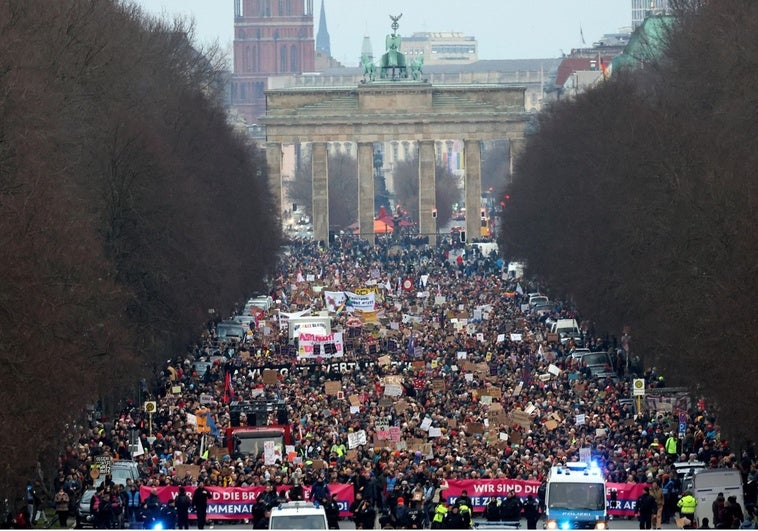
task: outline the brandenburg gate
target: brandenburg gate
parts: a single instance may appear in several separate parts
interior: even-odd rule
[[[420,67],[415,67],[412,78],[405,67],[387,66],[386,53],[379,67],[383,71],[380,80],[374,80],[374,66],[367,63],[365,82],[353,87],[275,89],[266,91],[267,109],[263,122],[266,127],[266,158],[273,197],[280,203],[282,195],[282,143],[311,143],[312,171],[312,212],[314,239],[329,242],[327,142],[357,142],[358,172],[358,221],[360,235],[374,234],[374,191],[373,142],[415,141],[418,147],[419,209],[419,233],[430,235],[430,243],[436,243],[435,194],[435,140],[459,139],[463,141],[464,157],[464,191],[467,210],[466,233],[478,236],[480,228],[482,142],[509,139],[511,159],[520,152],[529,115],[525,111],[525,88],[500,85],[434,85],[419,79]]]

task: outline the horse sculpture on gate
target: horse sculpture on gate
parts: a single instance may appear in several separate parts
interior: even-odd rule
[[[421,77],[423,73],[423,64],[424,62],[423,55],[419,55],[411,61],[411,76],[413,80],[417,81],[421,80]]]
[[[370,82],[375,80],[375,66],[371,59],[368,55],[363,55],[361,58],[361,64],[363,68],[363,82]]]

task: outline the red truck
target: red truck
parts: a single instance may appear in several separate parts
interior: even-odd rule
[[[267,464],[274,464],[277,459],[282,461],[286,458],[285,446],[292,444],[291,428],[284,400],[251,400],[249,401],[231,401],[230,406],[230,425],[225,432],[225,445],[232,458],[251,456],[256,458],[262,455]]]

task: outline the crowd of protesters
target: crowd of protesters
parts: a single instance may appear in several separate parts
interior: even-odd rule
[[[685,437],[678,437],[678,411],[635,410],[630,383],[632,377],[645,378],[648,387],[662,386],[662,376],[651,369],[631,375],[629,343],[596,333],[569,305],[557,304],[551,314],[537,316],[527,308],[527,294],[546,288],[523,278],[511,278],[502,259],[469,246],[450,241],[434,245],[406,245],[390,238],[373,245],[354,239],[341,239],[328,246],[298,241],[287,248],[269,289],[275,302],[242,344],[219,342],[212,321],[186,352],[172,354],[156,385],[145,390],[158,405],[150,420],[140,404],[127,404],[116,418],[95,419],[78,441],[63,450],[53,491],[74,494],[87,486],[97,456],[130,459],[129,435],[138,429],[144,454],[137,457],[146,486],[205,484],[209,486],[312,485],[320,480],[354,485],[356,503],[352,506],[357,527],[390,526],[434,526],[437,502],[444,499],[444,482],[455,479],[504,478],[543,481],[551,465],[578,459],[580,448],[589,448],[611,482],[647,483],[662,495],[657,526],[672,519],[680,493],[672,462],[697,459],[712,467],[737,467],[743,474],[747,510],[756,505],[756,457],[747,451],[735,453],[702,402],[689,407]],[[332,314],[332,329],[345,331],[345,360],[373,361],[354,371],[296,370],[298,364],[332,360],[298,360],[285,329],[279,327],[278,311],[325,310],[323,291],[355,291],[368,286],[377,287],[376,315],[348,335],[347,320],[357,316],[345,310]],[[223,459],[207,451],[209,444],[219,447],[230,418],[228,395],[231,388],[237,400],[259,396],[286,401],[294,439],[295,461],[265,465],[263,458]],[[572,342],[549,341],[545,319],[574,318],[583,323],[584,345],[593,351],[606,350],[612,354],[614,377],[596,378],[571,358]],[[348,434],[363,429],[372,442],[377,418],[388,414],[404,440],[419,439],[432,444],[432,455],[365,444],[348,451]],[[508,420],[487,429],[509,434],[507,441],[465,432],[468,424],[489,422],[490,401],[480,400],[485,388],[498,387],[503,412],[530,411],[530,426]],[[205,407],[218,428],[219,438],[201,436],[186,415]],[[399,376],[406,408],[398,412],[384,394],[384,377]],[[265,384],[258,367],[291,365],[293,369],[273,383]],[[179,464],[200,465],[198,478],[176,474]],[[324,383],[339,379],[344,396],[326,395]],[[442,434],[432,439],[420,425],[427,416]],[[202,377],[195,368],[198,361],[212,361]],[[359,410],[345,397],[360,396]],[[382,356],[389,356],[390,364],[372,363]],[[486,372],[470,370],[473,365],[489,367]],[[312,468],[315,461],[326,462],[326,468]],[[577,424],[576,415],[584,415],[585,423]],[[453,321],[466,318],[464,326]]]

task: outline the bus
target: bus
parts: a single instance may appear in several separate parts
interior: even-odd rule
[[[595,463],[572,462],[564,465],[554,466],[550,469],[546,486],[545,505],[546,529],[608,529],[608,517],[606,505],[605,486],[605,479],[599,467]]]

